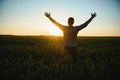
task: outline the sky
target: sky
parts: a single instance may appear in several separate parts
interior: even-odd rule
[[[63,35],[61,30],[57,28],[54,24],[50,22],[48,18],[44,16],[45,11],[46,12],[50,12],[51,13],[51,17],[55,19],[58,22],[64,25],[67,25],[67,21],[69,17],[74,17],[75,21],[74,26],[80,25],[81,24],[88,20],[91,16],[91,12],[92,13],[96,12],[97,15],[88,26],[80,31],[79,32],[78,36],[120,36],[120,1],[118,0],[0,0],[0,35]]]

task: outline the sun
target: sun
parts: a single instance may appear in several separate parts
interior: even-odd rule
[[[50,26],[48,27],[49,33],[50,35],[59,36],[63,35],[62,34],[62,32],[58,27],[54,26]]]

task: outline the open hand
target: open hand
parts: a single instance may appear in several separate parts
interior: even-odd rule
[[[45,16],[48,17],[50,17],[50,13],[46,12],[45,11]]]
[[[91,17],[93,18],[96,17],[96,13],[91,13]]]

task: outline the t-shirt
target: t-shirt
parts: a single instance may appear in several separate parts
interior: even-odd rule
[[[65,28],[63,31],[64,37],[64,45],[67,46],[72,47],[77,46],[76,41],[77,36],[78,32],[78,31],[76,27],[70,27],[72,28],[66,27]]]
[[[84,25],[79,25],[81,26],[70,27],[66,26],[62,26],[65,28],[62,29],[64,36],[64,45],[67,46],[72,47],[77,46],[76,39],[77,39],[77,35],[79,31],[80,30],[81,30]]]

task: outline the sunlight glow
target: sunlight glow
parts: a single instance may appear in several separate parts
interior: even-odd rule
[[[48,30],[50,35],[59,36],[63,35],[62,34],[62,31],[58,28],[54,26],[48,26]]]

